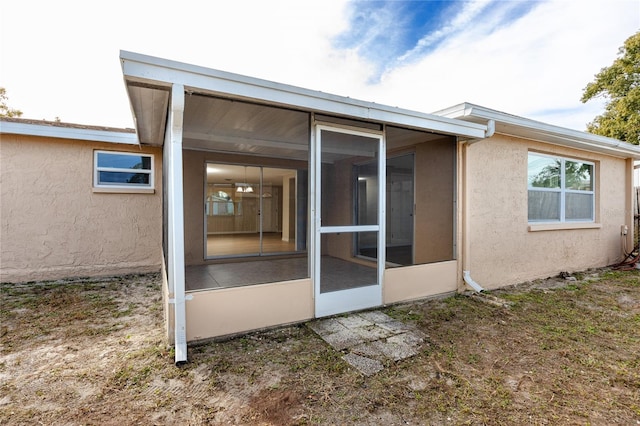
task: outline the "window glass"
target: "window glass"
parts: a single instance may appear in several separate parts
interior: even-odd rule
[[[227,192],[221,191],[216,191],[207,198],[207,203],[205,207],[207,211],[207,215],[224,216],[234,216],[234,202],[231,196]]]
[[[115,188],[138,187],[153,188],[153,157],[150,155],[146,155],[135,153],[131,153],[104,151],[96,151],[94,163],[94,187]]]
[[[206,243],[205,254],[206,258],[225,258],[302,252],[306,250],[307,220],[307,170],[214,163],[207,163],[204,198],[205,208],[205,221],[204,236]],[[268,280],[278,280],[288,273],[283,270],[281,274],[268,278]],[[292,279],[300,278],[296,272],[291,274]]]
[[[535,222],[595,221],[594,164],[577,160],[559,157],[547,156],[541,154],[529,153],[528,158],[528,221]]]
[[[567,220],[581,220],[590,221],[593,217],[593,194],[571,193],[566,193],[566,205],[565,207],[566,211],[565,216]]]
[[[538,191],[531,191],[530,189],[528,200],[528,213],[529,221],[560,221],[560,192]]]
[[[102,167],[126,169],[136,169],[151,170],[151,157],[143,155],[119,154],[100,152],[98,154],[98,167]]]
[[[149,185],[149,174],[136,173],[118,172],[111,172],[101,171],[99,173],[99,177],[98,184],[118,184],[145,185],[145,186]]]
[[[560,160],[554,158],[532,154],[529,154],[528,165],[528,182],[530,187],[553,188],[560,188],[561,184],[561,167]]]
[[[591,191],[593,189],[592,180],[592,171],[593,167],[591,164],[587,164],[580,162],[567,160],[565,163],[565,173],[566,187],[567,189]]]

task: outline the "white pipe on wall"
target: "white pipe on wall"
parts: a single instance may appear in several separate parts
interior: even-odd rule
[[[474,289],[477,292],[483,292],[484,288],[482,287],[472,279],[470,275],[470,271],[466,270],[463,271],[463,276],[464,282]]]
[[[462,256],[463,281],[476,292],[481,292],[485,289],[471,278],[470,265],[470,259],[471,245],[469,236],[470,224],[469,216],[470,212],[470,197],[469,184],[470,180],[468,166],[468,157],[467,152],[472,143],[477,142],[484,139],[474,139],[476,140],[466,142],[463,146],[462,156],[463,186],[463,220],[462,245],[463,249]],[[487,123],[487,129],[485,132],[485,138],[491,137],[495,132],[495,121],[490,119]]]

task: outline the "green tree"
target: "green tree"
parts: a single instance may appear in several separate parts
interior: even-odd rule
[[[10,108],[7,104],[8,98],[6,94],[6,90],[4,87],[0,87],[0,117],[19,117],[23,115],[22,111],[16,109]]]
[[[581,100],[584,103],[596,97],[604,97],[607,101],[604,113],[595,117],[593,121],[587,125],[587,130],[593,133],[614,138],[635,144],[640,144],[640,31],[627,39],[624,44],[619,50],[618,57],[611,66],[603,68],[595,75],[595,79],[584,88]]]

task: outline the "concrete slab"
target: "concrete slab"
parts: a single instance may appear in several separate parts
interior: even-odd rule
[[[344,317],[336,317],[335,320],[347,328],[352,329],[364,327],[373,326],[374,322],[364,318],[358,314],[355,314]]]
[[[389,321],[379,323],[378,325],[382,328],[388,330],[393,333],[399,334],[413,329],[413,328],[406,324],[396,320],[392,319],[389,316]]]
[[[343,331],[345,331],[347,328],[341,324],[334,318],[327,319],[315,321],[309,324],[310,328],[319,335],[323,336]]]
[[[419,350],[419,345],[408,344],[403,338],[396,338],[401,336],[395,336],[384,340],[380,340],[372,343],[378,351],[379,350],[385,357],[394,361],[398,361],[416,355]]]
[[[396,321],[387,315],[379,311],[370,311],[358,313],[359,316],[372,322],[378,324],[392,321]]]
[[[358,333],[353,330],[346,329],[342,331],[335,333],[325,335],[321,337],[335,349],[340,351],[341,350],[358,345],[358,344],[362,343],[362,337]]]
[[[343,359],[362,373],[367,376],[374,374],[383,369],[384,365],[392,361],[398,361],[418,354],[426,339],[424,335],[412,326],[396,320],[379,311],[371,311],[316,321],[309,324],[310,328],[335,349],[344,353]]]
[[[394,335],[392,332],[377,325],[371,325],[373,326],[362,327],[356,328],[352,330],[361,336],[363,340],[368,341],[372,341],[381,339],[389,337]]]
[[[367,342],[350,348],[350,352],[363,356],[372,358],[381,359],[385,359],[385,356],[381,350],[376,347],[376,345],[371,343],[372,342]]]
[[[345,359],[344,360],[364,374],[366,376],[370,376],[384,369],[384,365],[379,361],[365,357],[357,355],[353,353],[349,353],[341,358]]]
[[[424,339],[413,331],[408,331],[408,332],[391,337],[387,340],[393,343],[404,344],[411,346],[419,346],[424,343]]]

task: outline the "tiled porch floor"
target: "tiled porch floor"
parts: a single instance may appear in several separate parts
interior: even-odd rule
[[[186,271],[186,291],[196,290],[234,287],[272,282],[300,279],[308,277],[306,257],[297,258],[253,261],[219,264],[187,266]]]
[[[307,257],[295,257],[297,258],[251,261],[220,264],[186,266],[186,291],[220,288],[226,288],[291,280],[309,278]],[[333,291],[375,284],[376,280],[376,269],[362,265],[326,256],[321,259],[321,292]]]

